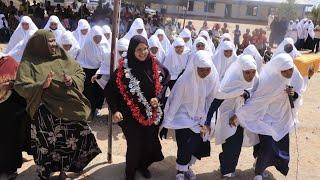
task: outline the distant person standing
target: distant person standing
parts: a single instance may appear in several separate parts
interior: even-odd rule
[[[227,23],[224,23],[223,28],[220,30],[222,30],[222,34],[229,33],[229,31],[227,27]]]
[[[235,47],[239,48],[240,44],[240,40],[241,32],[239,28],[239,25],[236,25],[236,29],[234,31],[234,41]]]
[[[250,43],[252,36],[250,34],[250,29],[246,29],[246,33],[243,35],[243,39],[242,44],[243,48],[246,48]]]

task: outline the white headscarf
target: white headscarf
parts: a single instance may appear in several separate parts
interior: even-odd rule
[[[294,42],[292,38],[285,38],[279,45],[275,51],[274,52],[273,56],[276,56],[282,53],[286,53],[284,49],[285,45],[290,44],[292,45],[293,49],[291,53],[289,53],[290,55],[293,59],[293,61],[296,57],[301,56],[301,54],[296,48],[294,44]]]
[[[87,34],[88,35],[91,28],[87,20],[83,19],[81,19],[78,21],[78,25],[76,30],[74,32],[73,30],[73,34],[75,38],[78,42],[81,48],[83,47]],[[85,30],[83,29],[88,29],[88,33],[85,35],[84,36],[81,32],[81,30]]]
[[[163,64],[169,71],[171,76],[171,80],[176,80],[181,72],[185,69],[188,62],[189,54],[190,50],[185,47],[184,48],[184,52],[180,55],[177,54],[175,50],[175,47],[180,46],[185,46],[185,43],[183,39],[178,37],[178,38],[175,39],[169,52],[165,59],[164,63]]]
[[[198,127],[197,130],[199,133],[201,124],[203,125],[206,118],[207,112],[214,98],[219,86],[219,81],[217,72],[211,60],[211,58],[207,51],[201,51],[196,52],[196,60],[193,67],[191,71],[185,72],[178,80],[172,90],[165,107],[164,114],[164,119],[163,126],[165,127],[174,129],[189,128],[195,129],[195,127]],[[210,74],[203,79],[198,76],[197,68],[208,68],[208,67],[212,68]],[[175,119],[179,118],[179,113],[187,117],[183,121]]]
[[[212,57],[213,55],[211,49],[208,44],[208,42],[202,37],[200,36],[196,38],[193,44],[191,52],[194,53],[196,53],[198,51],[196,46],[197,46],[198,43],[201,43],[205,45],[205,50],[208,51],[208,54],[209,52]]]
[[[50,16],[50,17],[47,23],[44,28],[45,30],[49,30],[53,32],[55,36],[56,40],[60,40],[60,37],[66,30],[62,24],[61,23],[58,17],[54,15]],[[56,30],[52,30],[50,27],[50,25],[52,22],[57,24],[57,28]]]
[[[231,64],[236,61],[237,57],[235,50],[234,44],[230,41],[223,41],[220,43],[220,47],[219,49],[216,53],[213,58],[213,62],[219,74],[219,79],[222,80],[224,76],[225,73]],[[224,52],[226,50],[232,50],[233,52],[231,57],[227,58],[225,57]]]
[[[80,49],[80,47],[77,41],[72,34],[73,33],[69,31],[66,31],[61,35],[60,40],[60,44],[61,46],[66,45],[72,45],[71,49],[67,51],[71,57],[75,58],[76,59],[79,53]]]
[[[297,33],[298,39],[304,39],[305,38],[304,35],[304,23],[305,23],[307,19],[305,18],[303,19],[301,19],[299,23],[297,25]]]
[[[308,26],[307,29],[308,36],[309,34],[311,38],[314,39],[315,35],[314,29],[314,25],[312,21],[313,20],[308,20],[307,25]]]
[[[220,38],[220,42],[217,47],[215,51],[214,55],[218,52],[221,47],[222,42],[227,41],[231,41],[232,43],[232,39],[230,34],[228,33],[224,33]]]
[[[78,63],[84,68],[91,69],[99,69],[103,61],[107,61],[109,59],[110,62],[110,48],[106,39],[102,31],[102,28],[98,26],[94,26],[90,31],[87,37],[83,46],[80,51],[80,53],[77,59]],[[102,38],[99,44],[96,44],[93,39],[93,37],[98,35],[102,37]]]
[[[153,47],[157,47],[158,48],[158,52],[157,52],[156,56],[159,62],[163,64],[164,62],[165,56],[165,52],[162,48],[161,44],[157,36],[156,35],[152,35],[149,39],[148,41],[149,49]]]
[[[243,54],[246,55],[246,54],[249,55],[253,56],[256,62],[257,66],[257,71],[260,72],[263,64],[263,58],[258,51],[254,45],[251,44],[249,45],[244,49]]]
[[[23,52],[29,39],[38,29],[36,25],[33,22],[31,18],[27,16],[23,16],[18,26],[11,37],[9,42],[5,51],[6,54],[11,56],[18,62],[20,62]],[[29,24],[29,28],[26,32],[22,27],[22,23],[27,23]]]
[[[259,80],[259,84],[256,91],[253,93],[252,97],[248,100],[244,106],[239,109],[236,113],[241,126],[245,128],[254,133],[259,134],[265,135],[272,136],[275,141],[279,141],[287,134],[291,131],[297,121],[298,121],[295,113],[293,112],[297,110],[296,105],[293,111],[290,106],[288,95],[285,91],[287,85],[292,85],[291,82],[294,77],[287,79],[281,75],[281,71],[287,70],[293,68],[295,68],[291,56],[285,53],[278,55],[265,66],[260,74]],[[293,84],[295,91],[300,91],[294,85]]]
[[[166,54],[166,55],[168,54],[171,47],[171,44],[164,31],[165,30],[159,29],[153,34],[156,36],[160,35],[158,34],[163,35],[163,40],[160,42],[162,47]]]
[[[112,36],[112,32],[109,26],[107,25],[103,25],[105,26],[102,26],[103,33],[105,34],[109,33],[110,34],[110,38],[108,39],[107,39],[110,46],[111,47]]]
[[[202,30],[199,34],[199,36],[205,37],[207,38],[205,38],[208,44],[211,51],[212,57],[215,52],[215,47],[213,42],[211,38],[212,37],[210,37],[208,32],[204,30]]]
[[[244,94],[244,90],[250,90],[257,81],[258,75],[256,74],[255,78],[250,82],[246,81],[243,76],[243,71],[252,70],[252,69],[257,70],[257,66],[253,56],[249,55],[241,55],[237,61],[233,63],[227,71],[221,83],[217,96],[218,99],[225,99],[219,108],[218,118],[216,123],[214,136],[216,145],[223,144],[227,138],[235,134],[237,128],[229,126],[229,119],[240,107],[244,105],[244,98],[240,96]],[[255,145],[258,141],[258,137],[248,131],[244,130],[244,137],[243,146],[250,146]]]
[[[188,49],[192,49],[192,38],[190,30],[186,28],[185,28],[180,32],[179,37],[182,38],[189,38],[189,40],[185,45]]]
[[[148,39],[147,32],[146,32],[143,20],[140,18],[136,18],[132,24],[129,31],[128,32],[123,38],[125,38],[129,40],[134,36],[136,35],[140,35],[147,39]],[[140,34],[138,34],[137,30],[139,29],[143,29],[143,32]]]

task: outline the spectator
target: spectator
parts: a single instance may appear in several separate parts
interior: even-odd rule
[[[235,47],[239,48],[240,44],[240,40],[241,32],[239,28],[239,25],[236,25],[236,29],[234,31],[234,41]]]
[[[229,31],[227,27],[227,23],[224,23],[223,28],[220,30],[222,30],[222,34],[229,33]]]

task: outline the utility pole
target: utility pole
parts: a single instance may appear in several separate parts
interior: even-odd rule
[[[112,24],[112,37],[111,50],[110,69],[110,76],[114,71],[114,64],[117,52],[116,51],[116,45],[119,32],[120,16],[120,12],[121,0],[114,0],[114,6]],[[108,163],[112,163],[112,120],[112,113],[109,107],[108,122],[108,150],[107,159]]]

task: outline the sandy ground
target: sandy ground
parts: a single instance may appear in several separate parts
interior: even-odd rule
[[[286,179],[290,180],[297,179],[316,180],[320,179],[320,175],[319,171],[320,165],[320,142],[320,121],[317,119],[320,114],[320,75],[318,72],[310,81],[308,89],[304,96],[304,103],[300,110],[300,124],[298,129],[291,134],[290,138],[290,149],[291,157],[289,173],[287,177],[282,176],[276,169],[272,167],[267,170],[269,177],[264,179]],[[113,162],[110,164],[107,163],[107,146],[108,142],[107,135],[108,131],[107,126],[107,116],[104,116],[103,118],[90,123],[93,131],[95,132],[98,143],[103,153],[98,156],[87,166],[82,175],[74,174],[68,174],[72,179],[99,180],[119,180],[124,179],[125,158],[126,148],[126,142],[120,128],[116,125],[113,126],[113,135],[112,139],[113,143]],[[175,158],[177,149],[173,133],[171,131],[168,139],[162,141],[162,147],[165,158],[162,162],[154,163],[150,168],[154,180],[166,180],[175,178]],[[221,152],[221,147],[216,145],[212,142],[212,150],[211,157],[196,162],[192,169],[197,173],[198,180],[211,180],[220,179],[218,154]],[[252,148],[243,148],[237,168],[237,175],[235,179],[243,180],[252,179],[254,175],[253,164],[254,160],[252,156]],[[37,179],[36,167],[31,156],[24,154],[24,157],[31,161],[24,163],[22,167],[18,172],[19,173],[18,180],[30,180]],[[250,27],[250,28],[263,27],[252,25],[239,25],[243,29]],[[202,21],[197,21],[196,27],[202,26]],[[233,30],[234,24],[230,24],[230,30]],[[138,173],[137,180],[143,179]],[[57,179],[57,174],[54,174],[52,179]],[[209,22],[210,28],[214,22]],[[0,48],[5,46],[0,45]]]

